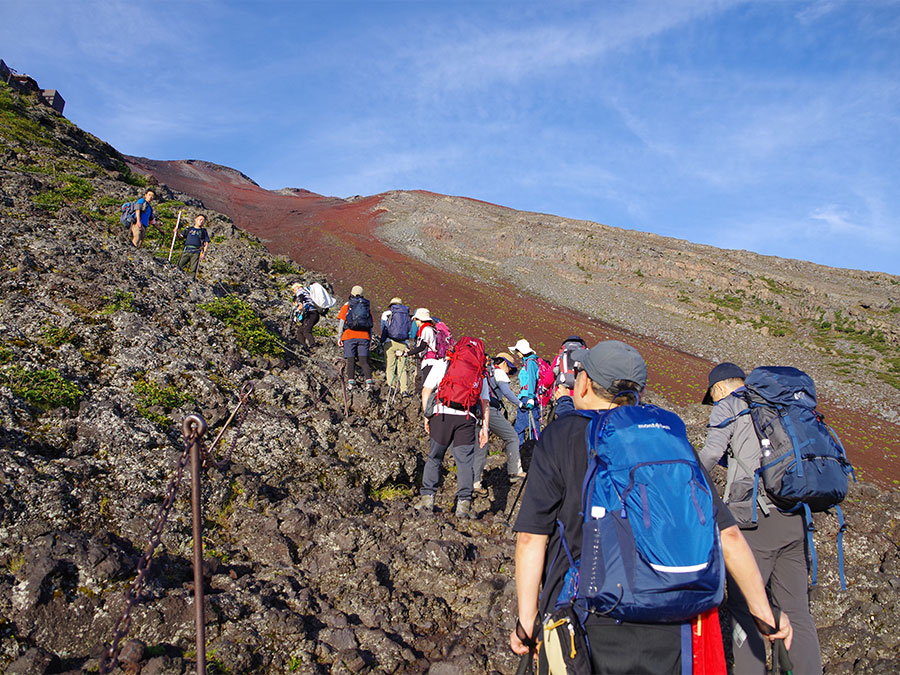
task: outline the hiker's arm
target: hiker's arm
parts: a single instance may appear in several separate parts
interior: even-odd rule
[[[702,449],[697,453],[702,464],[708,472],[712,469],[725,453],[733,433],[733,424],[720,428],[714,426],[724,421],[729,417],[724,406],[714,406],[710,416],[706,440]]]
[[[424,416],[424,426],[426,433],[429,433],[429,428],[428,409],[427,407],[429,399],[433,390],[432,388],[427,388],[423,386],[421,397],[422,401],[422,408]]]
[[[750,548],[737,525],[733,525],[721,531],[721,536],[726,568],[742,592],[751,615],[770,626],[775,626],[775,620],[756,561]],[[764,637],[773,642],[777,639],[784,639],[785,647],[790,649],[792,638],[792,628],[787,614],[781,613],[778,632]]]
[[[520,402],[513,392],[510,386],[509,382],[498,382],[498,388],[501,395],[512,403],[516,406],[518,406]]]
[[[485,447],[488,441],[489,429],[490,409],[489,400],[482,398],[481,400],[483,412],[483,419],[478,438],[479,447]]]
[[[541,579],[549,536],[524,532],[520,532],[517,537],[515,557],[515,573],[517,597],[518,620],[526,632],[531,637],[538,611],[538,603]],[[514,653],[521,655],[528,653],[528,647],[524,644],[513,629],[510,639],[510,645]]]
[[[342,335],[344,330],[344,325],[345,323],[344,319],[339,319],[337,330],[338,339],[337,341],[338,347],[343,345]]]

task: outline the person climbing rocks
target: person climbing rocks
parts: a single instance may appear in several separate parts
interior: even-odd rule
[[[514,358],[506,352],[500,352],[492,360],[488,368],[486,380],[488,385],[490,410],[489,431],[501,438],[504,443],[507,462],[507,472],[511,483],[523,480],[526,475],[522,468],[518,436],[513,426],[508,420],[504,406],[504,399],[510,402],[518,408],[519,401],[510,387],[510,376],[516,373],[518,369],[514,364]],[[483,474],[487,455],[487,446],[475,448],[475,473],[474,492],[479,495],[486,495],[487,491],[482,485]]]
[[[401,396],[410,396],[407,367],[408,337],[413,322],[410,316],[410,308],[402,302],[401,298],[395,297],[390,300],[389,308],[382,313],[381,320],[381,341],[384,346],[386,362],[386,383],[389,388],[397,388]]]
[[[147,190],[144,195],[135,202],[135,222],[131,225],[132,243],[136,248],[140,248],[143,243],[146,233],[147,228],[151,225],[156,225],[156,219],[151,203],[156,194],[151,190]]]
[[[476,443],[483,448],[487,444],[490,419],[489,392],[484,372],[484,347],[480,340],[463,338],[467,343],[455,356],[461,355],[463,349],[470,350],[470,343],[478,343],[471,350],[480,349],[476,365],[462,357],[449,359],[437,359],[430,369],[421,393],[422,405],[425,416],[424,427],[430,438],[430,447],[423,474],[419,500],[414,505],[419,512],[433,512],[435,495],[437,491],[441,468],[446,451],[450,448],[456,463],[457,486],[455,515],[460,518],[472,518],[471,506],[474,488],[474,460]],[[475,402],[468,406],[461,405],[454,400],[461,389],[470,389]],[[476,374],[480,371],[480,378],[461,374],[465,372]],[[481,430],[475,423],[481,411]],[[446,377],[447,389],[441,388]]]
[[[372,335],[373,321],[369,301],[363,295],[363,289],[359,284],[352,287],[349,300],[341,308],[338,314],[338,346],[342,347],[347,366],[347,387],[349,391],[356,387],[356,364],[358,360],[365,382],[365,391],[373,391],[374,385],[369,357],[369,349]]]
[[[417,373],[415,384],[417,389],[421,389],[433,366],[438,362],[437,347],[437,336],[435,328],[435,323],[428,308],[418,308],[413,315],[413,320],[417,328],[415,347],[406,352],[406,356],[412,356],[420,359],[420,367]]]
[[[176,264],[178,268],[190,274],[194,274],[198,267],[200,259],[204,258],[211,239],[205,227],[206,217],[201,214],[195,217],[194,225],[181,231],[179,236],[185,240],[184,248]]]
[[[540,409],[538,405],[538,387],[539,369],[538,358],[527,339],[518,339],[518,342],[508,349],[522,361],[522,367],[519,372],[519,379],[520,389],[518,397],[518,410],[514,427],[518,437],[520,446],[525,441],[526,431],[530,431],[533,441],[538,439],[540,431]]]
[[[760,494],[755,524],[739,518],[746,539],[760,569],[764,582],[768,585],[773,602],[790,615],[794,631],[794,639],[790,654],[796,673],[822,674],[821,653],[815,623],[809,608],[809,572],[806,547],[806,532],[802,513],[783,513]],[[726,455],[732,483],[727,487],[725,498],[734,514],[749,513],[753,507],[752,490],[744,486],[752,485],[754,467],[759,467],[763,451],[749,414],[742,414],[749,408],[745,399],[730,394],[744,390],[745,373],[737,364],[726,362],[717,365],[709,373],[707,391],[701,403],[711,406],[706,443],[697,455],[707,472]],[[732,615],[734,673],[761,674],[767,671],[765,642],[754,628],[754,622],[741,591],[729,576],[726,605]]]
[[[313,333],[313,328],[318,322],[320,318],[319,309],[312,299],[309,288],[299,283],[294,283],[291,288],[294,294],[293,301],[295,306],[292,315],[301,317],[300,322],[295,322],[296,328],[296,339],[299,346],[311,350],[317,346]]]

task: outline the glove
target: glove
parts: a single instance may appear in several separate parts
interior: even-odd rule
[[[534,407],[534,400],[532,399],[528,399],[526,403],[526,409],[531,411]]]
[[[518,408],[520,411],[524,411],[527,409],[527,405],[525,400],[520,400]]]

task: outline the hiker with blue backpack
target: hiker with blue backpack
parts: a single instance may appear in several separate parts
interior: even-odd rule
[[[520,446],[525,441],[526,433],[530,431],[531,440],[537,440],[540,432],[541,414],[538,395],[538,382],[540,374],[539,358],[526,339],[520,339],[508,350],[521,359],[522,366],[519,372],[519,380],[520,388],[518,396],[519,404],[514,428],[518,436]]]
[[[151,190],[147,190],[143,196],[134,202],[123,205],[124,212],[122,218],[125,223],[130,225],[133,245],[138,249],[142,245],[148,226],[156,224],[156,219],[151,203],[156,194]]]
[[[738,521],[760,569],[763,579],[769,586],[773,602],[789,614],[794,628],[794,640],[789,655],[797,673],[822,673],[820,648],[815,625],[809,606],[809,569],[807,561],[808,544],[803,507],[791,513],[781,510],[767,493],[769,486],[759,468],[769,460],[763,458],[766,451],[775,460],[771,444],[764,449],[751,409],[755,402],[747,387],[748,378],[739,366],[726,362],[713,367],[708,378],[709,386],[703,400],[703,404],[712,405],[706,442],[699,454],[702,464],[709,470],[724,458],[727,463],[727,479],[723,498]],[[729,580],[727,606],[732,614],[734,667],[736,673],[766,673],[766,651],[764,642],[756,633],[740,592]],[[809,380],[808,385],[795,369],[757,369],[749,381],[751,386],[773,371],[781,384],[773,378],[768,383],[784,388],[786,381],[800,380],[807,390],[813,383]],[[811,469],[818,476],[828,476],[811,465]],[[790,391],[786,397],[794,401],[796,391]],[[815,445],[811,444],[803,452],[814,451]],[[846,489],[846,475],[839,469],[841,475]],[[763,408],[761,402],[754,407]]]
[[[515,557],[518,619],[510,637],[511,649],[525,660],[536,657],[539,673],[691,673],[695,657],[702,659],[711,672],[726,672],[716,609],[723,597],[725,569],[732,575],[769,640],[782,640],[791,647],[791,623],[785,613],[776,621],[754,558],[733,516],[722,503],[687,439],[684,423],[674,413],[639,402],[647,380],[646,364],[635,348],[618,341],[606,341],[573,354],[575,362],[572,395],[576,411],[549,423],[535,446],[522,504],[514,529],[518,533]]]
[[[411,395],[408,380],[406,351],[408,351],[408,336],[412,323],[409,307],[402,303],[402,299],[398,297],[393,297],[390,302],[389,308],[382,313],[381,320],[381,341],[384,346],[386,358],[386,383],[391,390],[399,387],[399,394],[405,397]]]
[[[365,382],[365,391],[369,392],[375,389],[369,359],[369,351],[373,326],[373,321],[369,301],[363,295],[363,289],[359,284],[352,287],[349,300],[341,308],[338,314],[338,346],[342,347],[347,366],[347,390],[353,390],[356,386],[356,363],[358,359]]]

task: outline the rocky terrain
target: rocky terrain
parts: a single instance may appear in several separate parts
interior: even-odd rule
[[[195,197],[158,185],[160,228],[136,251],[118,221],[119,205],[142,192],[146,179],[131,172],[116,151],[37,103],[0,87],[0,481],[0,670],[10,673],[94,672],[119,616],[182,450],[181,422],[189,413],[202,412],[213,436],[221,430],[245,383],[256,383],[252,402],[240,429],[230,429],[216,453],[227,464],[203,472],[207,655],[210,672],[315,672],[508,673],[517,665],[507,646],[513,616],[513,538],[504,520],[512,499],[499,458],[492,455],[487,480],[489,495],[476,501],[477,520],[459,522],[450,513],[455,480],[450,460],[434,517],[419,517],[410,505],[426,450],[416,405],[385,407],[385,390],[353,396],[345,417],[330,316],[321,323],[319,348],[300,355],[285,328],[289,284],[323,279],[267,252],[261,241]],[[897,621],[900,584],[900,496],[866,482],[854,485],[845,509],[850,530],[844,541],[849,590],[838,590],[834,517],[818,516],[819,584],[812,599],[828,673],[896,672],[900,665]],[[137,605],[119,673],[187,673],[194,668],[190,511],[187,485],[181,485]],[[195,282],[166,261],[177,211],[207,214],[214,242]],[[702,437],[702,408],[681,409],[696,442]]]

